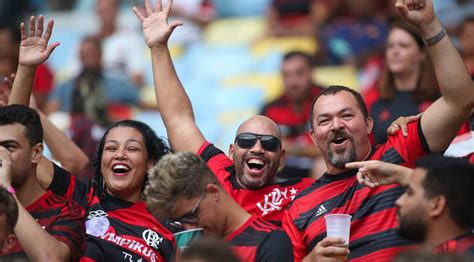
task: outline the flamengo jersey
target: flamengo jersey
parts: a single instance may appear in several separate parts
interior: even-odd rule
[[[433,249],[433,253],[436,254],[447,253],[451,253],[459,255],[468,257],[474,259],[474,232],[468,232],[470,233],[455,238],[444,242]]]
[[[397,185],[380,186],[372,189],[359,184],[356,178],[357,170],[351,170],[341,174],[333,175],[326,174],[309,188],[298,195],[285,213],[283,221],[283,228],[288,234],[292,240],[296,262],[302,260],[326,235],[324,215],[335,213],[344,213],[352,216],[350,238],[350,252],[349,260],[354,261],[390,261],[396,253],[411,247],[412,244],[398,235],[396,230],[398,226],[396,215],[395,201],[404,192],[403,188]],[[387,142],[372,150],[370,160],[380,160],[409,167],[413,167],[416,160],[429,151],[427,144],[421,130],[421,125],[417,121],[408,125],[408,137],[403,137],[401,132],[391,136]]]
[[[242,261],[283,261],[281,262],[293,261],[293,255],[291,245],[291,241],[286,233],[272,224],[254,215],[247,220],[244,225],[228,236],[227,236],[225,240],[231,247],[234,253],[241,258]]]
[[[40,198],[26,208],[31,215],[38,223],[45,230],[56,239],[66,244],[70,250],[71,256],[71,261],[78,261],[82,255],[84,250],[84,226],[83,221],[84,213],[82,207],[73,201],[68,201],[64,198],[50,191],[46,191]],[[15,247],[8,253],[0,253],[0,261],[10,261],[10,257],[14,261],[14,257],[26,257],[26,256],[18,240]]]
[[[299,192],[311,185],[314,181],[314,179],[305,178],[293,179],[287,181],[266,186],[256,190],[241,189],[236,180],[235,168],[232,161],[220,150],[208,142],[205,142],[198,151],[198,155],[205,160],[210,168],[213,172],[224,189],[240,206],[248,212],[264,218],[279,226],[283,217],[283,212],[289,204]]]
[[[147,211],[146,206],[144,202],[133,203],[116,198],[106,193],[104,200],[100,200],[93,189],[84,184],[56,165],[54,167],[54,177],[50,187],[52,191],[78,202],[86,209],[86,254],[80,261],[170,261],[175,245],[175,241],[172,234]]]

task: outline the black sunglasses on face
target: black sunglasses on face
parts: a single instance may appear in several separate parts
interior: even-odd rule
[[[235,142],[239,147],[245,149],[249,149],[253,147],[257,142],[257,140],[260,140],[260,143],[263,149],[267,151],[274,152],[281,148],[281,143],[280,139],[274,136],[270,135],[262,135],[250,133],[241,133],[236,137]]]
[[[180,218],[176,219],[170,219],[170,224],[176,227],[181,228],[182,228],[183,224],[196,224],[199,220],[198,216],[197,218],[197,213],[200,205],[205,196],[206,192],[203,192],[193,209],[190,212],[183,215]]]

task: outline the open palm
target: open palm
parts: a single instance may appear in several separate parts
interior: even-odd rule
[[[21,23],[20,27],[21,35],[21,41],[19,53],[19,61],[20,65],[29,66],[37,66],[45,61],[50,56],[53,51],[59,44],[58,42],[53,43],[48,47],[48,42],[51,36],[53,27],[53,21],[49,21],[46,30],[43,35],[43,22],[44,18],[40,15],[38,19],[38,24],[36,28],[35,23],[35,17],[32,16],[30,19],[30,23],[29,34],[27,35],[25,23]]]
[[[133,9],[134,13],[141,22],[143,28],[143,32],[145,41],[150,48],[166,44],[173,30],[178,26],[182,25],[182,22],[178,21],[175,21],[169,24],[168,23],[168,19],[172,4],[172,0],[169,0],[166,6],[162,8],[161,0],[156,1],[155,11],[153,11],[149,0],[145,0],[145,17],[135,6]]]

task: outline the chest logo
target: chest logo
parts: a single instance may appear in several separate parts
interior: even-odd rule
[[[316,213],[316,217],[318,217],[327,212],[328,211],[325,207],[324,205],[320,205],[318,208],[317,212]]]
[[[154,231],[150,229],[146,229],[148,230],[143,231],[142,235],[144,240],[145,240],[148,245],[156,249],[158,249],[158,247],[163,241],[163,237],[160,237],[160,235]]]
[[[262,211],[262,216],[267,214],[273,211],[278,211],[282,209],[282,205],[284,200],[288,200],[289,199],[290,201],[294,199],[296,194],[297,194],[297,190],[294,187],[289,190],[286,187],[284,191],[278,188],[274,188],[271,192],[265,195],[263,201],[261,201],[256,204],[258,208]]]
[[[94,211],[90,211],[87,217],[87,219],[89,219],[101,217],[107,217],[108,215],[105,211],[101,210],[92,210]]]

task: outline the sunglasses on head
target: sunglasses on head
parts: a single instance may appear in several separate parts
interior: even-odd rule
[[[257,142],[257,140],[260,140],[260,143],[263,149],[267,151],[274,152],[275,152],[281,148],[281,143],[280,139],[274,136],[270,135],[262,135],[250,133],[241,133],[236,137],[235,142],[239,147],[245,149],[249,149],[253,147]]]
[[[176,219],[170,219],[169,223],[173,226],[180,228],[182,228],[183,224],[196,224],[199,220],[197,213],[200,205],[205,196],[206,192],[203,192],[193,209],[190,212],[183,215],[180,218]]]

